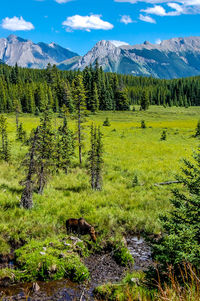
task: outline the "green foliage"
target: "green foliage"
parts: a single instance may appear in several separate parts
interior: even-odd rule
[[[66,175],[71,164],[72,157],[74,156],[75,146],[75,141],[73,132],[68,128],[67,122],[67,118],[65,116],[63,120],[63,125],[59,127],[56,138],[57,138],[56,142],[55,159],[55,163],[58,169],[62,169],[65,171]]]
[[[2,114],[0,117],[0,140],[0,159],[6,161],[7,163],[10,159],[10,147],[8,139],[7,130],[7,120]]]
[[[23,123],[20,123],[17,128],[17,138],[16,138],[18,141],[25,142],[27,137],[26,131],[25,131],[23,127]]]
[[[103,156],[102,134],[100,130],[100,126],[97,130],[97,127],[92,125],[91,124],[91,128],[90,137],[91,135],[90,144],[90,150],[88,154],[88,166],[90,177],[91,186],[93,190],[101,190],[102,188],[102,180]]]
[[[195,267],[200,268],[200,147],[198,150],[193,156],[193,160],[184,160],[184,165],[182,169],[182,174],[178,178],[184,185],[184,190],[176,189],[173,190],[173,197],[171,201],[173,208],[168,214],[161,216],[161,219],[164,230],[163,236],[154,246],[155,259],[160,263],[162,270],[166,270],[167,266],[172,264],[176,274],[180,273],[179,265],[180,265],[184,262],[189,262]]]
[[[24,246],[16,250],[16,258],[17,264],[24,270],[21,273],[21,280],[25,281],[42,280],[56,280],[64,278],[69,278],[75,282],[81,282],[89,278],[89,274],[88,270],[81,261],[79,256],[74,252],[72,243],[71,245],[69,240],[62,240],[49,238],[44,241],[37,241],[33,240]]]
[[[83,79],[82,75],[79,75],[74,79],[73,84],[73,97],[75,105],[76,114],[77,122],[78,144],[79,152],[79,162],[81,165],[82,161],[82,157],[83,139],[84,141],[83,134],[83,128],[82,123],[84,122],[84,118],[86,113],[86,94],[83,83]]]
[[[95,287],[94,293],[96,298],[100,300],[113,301],[125,301],[129,300],[133,301],[140,300],[145,301],[154,300],[155,295],[156,295],[154,291],[149,290],[149,289],[142,285],[142,281],[144,280],[144,274],[140,272],[135,272],[131,273],[128,273],[125,277],[120,283],[111,283],[105,284],[96,288]]]
[[[110,122],[108,117],[107,116],[103,123],[103,126],[111,126]]]
[[[123,243],[117,243],[114,245],[114,249],[113,256],[117,263],[121,264],[123,266],[128,266],[129,264],[134,262],[133,258],[129,251],[127,247],[125,247]]]

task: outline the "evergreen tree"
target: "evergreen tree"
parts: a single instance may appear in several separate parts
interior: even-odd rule
[[[182,174],[178,176],[178,180],[183,183],[184,187],[183,189],[173,189],[173,198],[170,200],[173,206],[173,210],[166,215],[162,216],[161,219],[164,231],[162,238],[158,241],[154,243],[154,254],[155,258],[160,264],[160,269],[166,271],[168,265],[172,265],[175,273],[177,274],[181,273],[179,267],[183,262],[190,263],[196,268],[200,268],[200,146],[197,151],[193,156],[193,161],[184,160],[184,165],[182,169]]]
[[[25,209],[31,209],[33,206],[33,202],[32,197],[34,188],[35,180],[34,175],[35,177],[36,171],[37,162],[36,159],[36,149],[37,141],[38,137],[39,127],[38,127],[31,136],[30,141],[30,148],[28,154],[27,154],[25,159],[22,164],[26,166],[27,170],[27,175],[25,180],[20,183],[23,186],[25,186],[21,197],[21,206]]]
[[[26,133],[26,132],[23,127],[23,123],[19,123],[17,130],[17,136],[16,140],[18,140],[22,142],[25,142],[26,140],[26,136],[27,138]]]
[[[96,190],[100,190],[102,189],[103,181],[102,177],[103,159],[103,147],[102,138],[102,134],[99,126],[98,130],[97,135],[96,141],[97,139],[96,146],[96,173],[95,184],[95,188]]]
[[[84,87],[83,83],[83,79],[81,75],[78,75],[75,79],[73,83],[73,95],[75,106],[76,114],[78,129],[78,138],[79,158],[79,162],[81,165],[82,161],[82,157],[83,137],[83,128],[82,123],[83,125],[86,109],[86,96]]]
[[[147,89],[143,89],[143,91],[141,97],[141,105],[140,110],[147,110],[149,107],[149,96],[148,91]]]
[[[7,130],[7,120],[2,114],[0,117],[0,136],[1,140],[0,147],[0,159],[6,161],[7,163],[10,159],[10,148],[8,139]]]
[[[99,127],[97,131],[96,125],[95,128],[92,123],[91,127],[91,131],[90,150],[88,154],[88,160],[89,164],[88,165],[90,177],[91,186],[93,190],[101,190],[102,188],[102,179],[103,155],[103,154],[102,134]]]
[[[56,150],[56,157],[57,167],[63,169],[65,172],[67,174],[69,166],[70,166],[71,162],[71,160],[74,154],[75,144],[74,135],[72,131],[68,129],[67,120],[66,116],[65,116],[63,121],[63,125],[58,129],[58,138]]]
[[[49,176],[53,171],[55,168],[53,158],[54,160],[54,152],[55,148],[54,143],[54,138],[53,140],[54,135],[52,130],[51,117],[51,113],[47,106],[44,111],[40,120],[40,123],[38,133],[38,137],[36,141],[36,150],[37,170],[36,168],[38,183],[37,181],[38,187],[38,193],[41,194],[43,193],[43,190],[47,182]]]

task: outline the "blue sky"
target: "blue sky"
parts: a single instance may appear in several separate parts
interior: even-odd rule
[[[24,38],[30,39],[36,43],[40,41],[48,43],[55,42],[80,54],[84,54],[93,47],[95,43],[102,39],[109,40],[117,40],[133,44],[141,43],[147,40],[153,43],[173,37],[200,36],[200,0],[179,0],[175,1],[161,0],[76,0],[3,0],[1,4],[0,17],[0,37],[6,37],[10,34],[14,34]]]

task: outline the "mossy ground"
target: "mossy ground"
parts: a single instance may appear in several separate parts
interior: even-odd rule
[[[199,143],[199,139],[193,137],[200,114],[200,107],[180,108],[166,108],[153,106],[146,112],[140,112],[138,107],[136,112],[101,112],[95,115],[89,115],[85,126],[85,137],[84,162],[87,157],[89,137],[89,127],[92,122],[101,126],[107,116],[111,124],[111,127],[102,127],[104,146],[104,170],[103,177],[104,183],[103,190],[99,192],[92,191],[89,182],[89,178],[84,165],[79,167],[77,158],[73,158],[73,166],[68,175],[61,173],[53,175],[44,191],[43,196],[34,194],[34,208],[29,211],[24,210],[19,207],[19,203],[22,189],[18,182],[24,178],[24,173],[20,164],[27,150],[27,146],[23,146],[20,142],[16,142],[15,115],[7,115],[9,127],[8,127],[12,158],[9,164],[0,161],[0,254],[9,253],[12,246],[32,240],[40,240],[57,236],[66,233],[65,224],[65,219],[83,217],[97,229],[99,242],[109,237],[130,232],[137,232],[156,233],[160,232],[161,228],[158,218],[159,214],[170,209],[171,186],[155,187],[154,183],[175,179],[175,175],[180,172],[180,159],[184,157],[189,158]],[[20,119],[26,131],[30,132],[39,122],[39,117],[27,115],[22,115]],[[161,142],[160,138],[164,128],[167,132],[167,140]],[[54,117],[53,121],[55,128],[60,123],[61,119]],[[76,128],[75,120],[69,120],[69,125],[72,129]],[[140,125],[142,118],[148,127],[141,130]],[[132,183],[136,175],[138,179],[138,185]]]

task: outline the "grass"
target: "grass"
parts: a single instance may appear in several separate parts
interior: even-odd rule
[[[79,167],[77,158],[74,158],[73,167],[68,175],[62,173],[53,175],[42,196],[34,194],[34,208],[30,211],[26,211],[18,207],[22,191],[19,182],[25,175],[20,167],[20,163],[28,148],[15,141],[15,116],[7,114],[8,120],[9,137],[11,144],[12,161],[8,164],[0,161],[0,254],[9,253],[12,246],[34,239],[42,239],[65,233],[65,220],[72,217],[76,218],[83,217],[96,228],[99,235],[99,241],[111,236],[133,232],[159,233],[161,228],[158,218],[159,214],[169,209],[169,200],[171,196],[171,186],[155,187],[154,183],[175,179],[175,175],[180,171],[180,159],[184,157],[190,157],[193,151],[198,146],[199,140],[193,136],[200,114],[200,107],[180,108],[165,108],[152,106],[147,112],[140,112],[137,107],[137,112],[101,112],[95,115],[91,115],[87,118],[85,139],[84,162],[87,156],[89,136],[89,127],[92,121],[101,126],[107,116],[111,124],[110,128],[102,126],[105,155],[104,153],[104,186],[102,192],[95,192],[90,189],[89,177],[84,166]],[[20,118],[26,131],[30,132],[39,122],[38,117],[23,114]],[[164,128],[167,132],[167,140],[161,142],[160,138]],[[148,127],[141,130],[140,125],[142,118]],[[69,120],[69,126],[75,130],[75,120]],[[61,120],[54,118],[54,126],[58,126]],[[137,176],[138,184],[133,186],[133,179]]]

